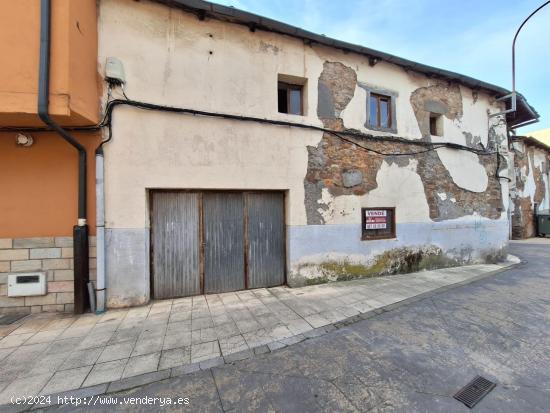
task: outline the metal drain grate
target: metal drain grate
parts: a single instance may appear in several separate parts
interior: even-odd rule
[[[472,408],[480,401],[490,392],[495,388],[496,384],[480,376],[477,376],[469,383],[454,395],[454,398],[459,401],[466,405],[467,407]]]

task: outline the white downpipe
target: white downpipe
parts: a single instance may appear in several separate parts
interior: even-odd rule
[[[104,160],[103,153],[96,153],[96,222],[97,232],[96,236],[97,248],[97,284],[96,301],[97,305],[96,310],[96,314],[103,313],[105,309],[105,239],[104,188]]]

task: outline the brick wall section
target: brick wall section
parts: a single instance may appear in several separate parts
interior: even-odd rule
[[[20,238],[12,239],[6,238],[0,239],[0,313],[13,312],[72,312],[74,305],[73,282],[74,278],[73,265],[73,242],[72,237],[42,237],[38,238]],[[25,273],[27,272],[45,272],[47,281],[47,294],[42,296],[14,297],[7,297],[8,273]],[[95,237],[90,237],[90,279],[96,280],[96,250]]]

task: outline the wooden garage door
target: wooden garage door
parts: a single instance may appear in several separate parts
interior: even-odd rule
[[[152,194],[151,230],[152,288],[154,298],[180,297],[205,293],[217,293],[244,289],[282,285],[285,280],[284,194],[280,192],[257,192],[213,191],[195,192],[173,191],[159,191]]]

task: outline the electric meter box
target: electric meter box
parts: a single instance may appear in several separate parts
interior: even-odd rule
[[[8,297],[45,295],[47,291],[46,288],[46,274],[42,272],[36,272],[32,273],[13,273],[8,275]]]

